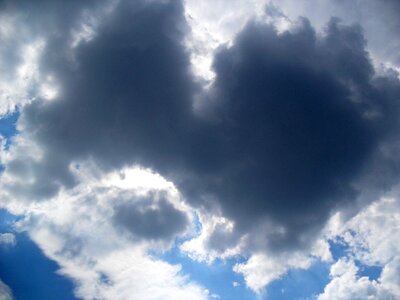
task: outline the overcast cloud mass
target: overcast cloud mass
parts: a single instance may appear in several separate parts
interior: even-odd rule
[[[0,226],[0,246],[10,251],[18,244],[18,234],[25,234],[59,267],[58,274],[72,280],[76,299],[234,299],[213,290],[210,281],[200,280],[184,266],[195,263],[213,269],[220,260],[230,264],[230,276],[239,276],[243,282],[228,283],[233,290],[242,284],[253,299],[277,299],[268,287],[294,270],[308,270],[320,263],[330,270],[326,279],[317,279],[320,289],[307,296],[315,299],[398,299],[400,295],[400,256],[396,238],[400,233],[399,175],[400,93],[400,6],[397,1],[364,0],[360,1],[224,1],[114,0],[106,1],[4,1],[0,2],[0,135],[0,207],[18,217],[7,230]],[[12,299],[12,280],[1,275],[0,299]],[[179,260],[174,263],[165,258],[167,253],[178,253]],[[376,277],[363,272],[369,268],[380,269]],[[306,297],[299,294],[280,299]]]

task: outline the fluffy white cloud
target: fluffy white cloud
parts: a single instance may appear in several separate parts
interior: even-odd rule
[[[374,280],[369,280],[368,277],[363,276],[361,277],[357,275],[358,269],[352,260],[341,259],[331,266],[331,273],[332,279],[325,288],[323,294],[319,295],[318,300],[362,300],[366,299],[370,300],[387,299],[396,299],[394,295],[390,291],[385,288],[385,284],[382,282]]]
[[[318,300],[333,299],[398,299],[400,296],[400,249],[396,237],[400,236],[400,206],[397,198],[384,198],[371,204],[347,222],[341,225],[337,218],[333,223],[336,225],[331,227],[337,242],[344,243],[347,248],[349,258],[342,258],[331,267],[331,272],[332,280],[325,288],[324,293],[319,296]],[[378,280],[371,280],[367,277],[358,275],[359,271],[358,267],[355,265],[354,260],[359,261],[362,265],[382,267],[382,271]]]
[[[185,8],[192,31],[192,36],[188,41],[188,45],[192,51],[192,61],[195,72],[200,76],[208,80],[212,80],[214,76],[211,66],[213,58],[213,52],[220,45],[231,42],[233,38],[243,27],[250,18],[262,15],[264,2],[263,0],[255,0],[249,1],[239,0],[229,1],[228,5],[226,0],[208,1],[185,0]]]
[[[26,40],[26,30],[17,25],[21,22],[17,14],[7,14],[3,12],[0,15],[0,39],[2,42],[0,46],[0,71],[2,75],[0,82],[0,116],[1,116],[13,111],[17,105],[30,101],[29,88],[32,87],[33,82],[37,80],[37,63],[38,55],[43,46],[43,42],[39,40],[35,41]]]
[[[297,268],[306,269],[310,267],[312,261],[308,257],[301,255],[295,255],[291,254],[286,254],[276,257],[270,257],[264,254],[256,254],[250,257],[250,259],[244,263],[238,264],[234,267],[235,271],[244,275],[247,286],[258,293],[260,293],[263,288],[273,281],[279,278],[287,272],[291,268]]]
[[[271,282],[280,278],[287,273],[288,270],[293,269],[307,269],[318,260],[331,261],[332,257],[327,242],[323,240],[318,240],[310,251],[290,251],[277,254],[259,253],[254,254],[244,263],[238,264],[234,267],[234,271],[243,274],[246,282],[247,286],[259,294]]]
[[[395,237],[400,236],[400,208],[399,201],[394,198],[384,198],[381,200],[373,203],[349,221],[346,225],[341,235],[345,241],[349,246],[357,259],[368,265],[383,265],[389,262],[400,253],[400,246]]]
[[[187,240],[180,246],[180,250],[187,254],[192,259],[202,262],[206,262],[210,264],[216,259],[219,258],[224,259],[238,255],[242,252],[241,248],[245,238],[241,238],[238,240],[233,231],[234,227],[234,223],[230,220],[221,216],[213,215],[204,213],[204,214],[199,213],[199,223],[201,227],[199,234]]]
[[[243,275],[247,286],[255,292],[260,294],[267,285],[283,276],[291,269],[308,269],[311,265],[317,261],[323,261],[328,262],[332,261],[332,257],[327,240],[323,238],[317,239],[311,249],[307,248],[302,251],[271,252],[264,250],[261,252],[254,249],[254,240],[257,236],[256,232],[242,236],[235,236],[234,231],[234,223],[226,218],[220,216],[201,214],[199,219],[201,226],[200,233],[196,236],[186,241],[179,248],[191,258],[198,261],[212,264],[215,259],[225,259],[235,257],[249,257],[243,263],[239,263],[234,266],[233,271]]]
[[[116,208],[122,204],[130,204],[129,209],[139,206],[158,210],[161,220],[165,205],[176,214],[181,214],[191,221],[191,211],[182,201],[173,185],[150,171],[132,168],[127,168],[115,173],[100,175],[84,171],[91,168],[82,164],[76,174],[82,182],[74,190],[60,192],[54,199],[33,205],[19,206],[20,212],[22,209],[27,217],[16,225],[20,231],[26,231],[34,242],[40,247],[46,256],[57,262],[60,266],[59,273],[72,279],[76,284],[75,294],[82,299],[138,299],[148,300],[175,299],[207,299],[211,297],[206,289],[195,283],[182,273],[180,265],[171,265],[157,258],[157,254],[168,248],[178,234],[185,234],[190,228],[190,224],[177,223],[184,228],[173,227],[165,236],[153,236],[149,230],[149,236],[137,235],[135,231],[131,231],[119,225],[116,216]],[[147,227],[153,226],[151,221]],[[133,222],[130,226],[137,226]],[[175,221],[170,219],[171,224]]]
[[[312,248],[301,251],[280,253],[279,255],[267,252],[257,253],[248,248],[248,236],[231,243],[227,242],[232,236],[233,223],[222,217],[200,216],[201,229],[200,234],[182,244],[181,249],[193,259],[210,263],[217,258],[223,259],[240,255],[248,255],[249,259],[242,263],[235,265],[234,271],[242,274],[248,287],[259,294],[269,284],[285,275],[289,269],[307,269],[318,260],[332,262],[332,257],[328,240],[345,244],[349,258],[341,258],[331,266],[331,281],[325,288],[319,299],[397,299],[400,295],[400,248],[395,237],[400,236],[400,207],[396,195],[390,198],[383,198],[372,203],[348,220],[338,212],[333,216],[323,232]],[[367,277],[358,275],[360,271],[354,262],[355,260],[366,266],[381,266],[382,270],[380,277],[376,280],[371,280]],[[215,247],[210,247],[210,239],[217,233],[222,244],[232,245],[217,251]]]
[[[400,257],[398,256],[392,260],[387,264],[385,266],[382,271],[380,278],[381,286],[386,290],[390,292],[394,299],[399,299],[400,297]]]

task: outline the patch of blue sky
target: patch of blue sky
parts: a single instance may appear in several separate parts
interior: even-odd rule
[[[343,257],[347,257],[349,253],[349,248],[346,242],[340,238],[336,240],[335,241],[331,240],[328,241],[330,249],[332,256],[335,261]]]
[[[21,217],[11,214],[6,210],[4,209],[0,209],[0,232],[13,232],[13,224],[21,218]]]
[[[14,247],[0,247],[0,278],[12,289],[15,299],[22,300],[41,300],[45,299],[72,300],[78,299],[73,294],[73,282],[55,272],[60,268],[56,263],[48,259],[36,245],[27,235],[22,233],[16,235],[17,242]]]
[[[209,290],[210,294],[218,295],[220,300],[249,300],[256,299],[256,295],[249,289],[246,286],[242,275],[237,273],[232,270],[233,266],[237,263],[243,262],[243,258],[237,258],[225,260],[217,260],[210,264],[194,261],[185,254],[180,251],[178,247],[174,247],[170,250],[159,257],[168,263],[181,265],[183,274],[188,275],[190,279],[202,285]]]
[[[370,281],[374,280],[377,280],[380,276],[383,268],[380,266],[370,266],[363,264],[362,264],[358,261],[355,262],[358,268],[359,269],[358,274],[360,277],[368,277]]]
[[[318,294],[322,293],[326,284],[330,281],[329,272],[330,264],[322,262],[318,262],[313,265],[307,270],[293,269],[279,279],[271,283],[265,291],[261,295],[257,295],[248,288],[247,288],[242,275],[237,273],[232,270],[233,266],[237,263],[243,262],[243,258],[231,259],[225,261],[221,260],[217,260],[210,265],[200,262],[194,261],[179,251],[177,246],[160,257],[169,263],[181,265],[183,274],[187,275],[193,280],[201,284],[209,290],[211,294],[215,294],[219,296],[221,300],[247,300],[254,299],[277,300],[283,299],[304,300],[315,299]]]
[[[4,146],[6,150],[9,148],[12,142],[12,137],[16,135],[18,132],[16,127],[16,123],[19,117],[19,113],[20,112],[16,111],[13,113],[11,113],[2,117],[0,117],[0,137],[5,139],[5,144]],[[4,166],[3,166],[0,161],[0,173],[4,170]]]
[[[13,229],[13,224],[22,217],[9,214],[5,209],[0,209],[0,232],[13,232],[16,237],[16,245],[11,247],[7,246],[0,246],[0,278],[12,289],[15,299],[22,300],[41,300],[46,299],[69,300],[78,299],[73,296],[73,283],[55,272],[60,268],[56,263],[48,259],[30,238],[25,233],[16,233]]]
[[[228,299],[234,300],[239,299],[249,300],[252,299],[275,300],[285,299],[302,300],[307,300],[316,299],[319,294],[323,292],[324,288],[331,279],[329,275],[331,264],[320,261],[315,263],[308,270],[298,269],[293,269],[288,271],[285,275],[269,284],[262,294],[258,296],[247,288],[242,275],[231,270],[236,263],[243,262],[244,258],[231,259],[226,261],[218,260],[210,265],[192,260],[180,251],[178,246],[177,246],[160,256],[166,261],[173,264],[178,264],[182,266],[182,272],[187,275],[193,280],[203,285],[213,294],[217,294],[221,300]],[[330,249],[335,262],[342,257],[348,257],[352,254],[347,244],[339,240],[337,241],[330,241]],[[371,280],[376,280],[380,275],[382,269],[377,266],[366,266],[357,261],[355,262],[359,268],[359,276],[366,276]]]
[[[377,265],[367,265],[362,263],[358,260],[354,260],[355,263],[358,269],[357,275],[361,277],[367,277],[371,280],[377,280],[380,276],[382,271],[382,267]],[[343,257],[350,257],[355,256],[351,252],[351,250],[347,244],[342,240],[338,239],[340,240],[334,241],[329,241],[331,253],[335,261]]]
[[[175,245],[172,249],[161,255],[153,254],[171,264],[179,264],[182,268],[182,273],[189,276],[190,279],[202,285],[210,291],[210,294],[217,294],[221,300],[252,300],[257,299],[274,300],[283,299],[304,300],[315,299],[316,295],[322,293],[326,284],[330,281],[329,272],[330,264],[322,262],[318,262],[313,265],[307,270],[293,269],[279,279],[273,282],[259,296],[247,287],[242,274],[234,272],[233,268],[235,264],[244,262],[245,258],[240,256],[226,260],[217,260],[210,264],[193,260],[180,251],[179,247],[188,237],[177,239]],[[194,220],[196,230],[197,234],[201,232],[202,226],[196,214]]]
[[[6,146],[5,144],[6,150],[10,145],[13,139],[10,139],[18,133],[18,132],[16,128],[16,123],[19,117],[19,112],[17,111],[13,113],[11,113],[1,118],[0,119],[0,135],[4,137],[6,140]]]
[[[191,238],[186,236],[182,238],[177,238],[175,242],[175,246],[168,251],[160,255],[155,252],[153,255],[169,263],[182,266],[182,274],[189,276],[190,279],[202,285],[209,290],[210,294],[218,295],[220,300],[249,300],[256,299],[256,295],[246,285],[242,275],[233,271],[234,264],[245,262],[243,257],[238,257],[226,260],[216,260],[211,264],[200,262],[193,260],[180,251],[179,247],[182,243]],[[197,214],[193,214],[193,220],[195,228],[195,232],[194,236],[201,233],[202,229],[202,225]]]

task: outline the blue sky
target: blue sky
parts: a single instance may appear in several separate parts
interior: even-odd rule
[[[400,135],[400,38],[399,1],[307,1],[183,0],[9,1],[0,1],[0,116],[0,300],[85,299],[126,300],[277,300],[282,299],[305,300],[400,299],[400,246],[398,242],[400,223],[398,139]]]
[[[56,273],[59,267],[55,262],[48,259],[37,246],[25,234],[21,234],[17,236],[17,244],[13,247],[1,247],[0,252],[0,267],[1,265],[0,275],[4,282],[11,288],[16,299],[63,299],[67,300],[76,299],[73,294],[73,283],[68,279]]]

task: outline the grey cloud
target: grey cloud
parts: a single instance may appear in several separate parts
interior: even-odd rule
[[[207,239],[207,247],[222,253],[227,249],[228,249],[235,246],[239,241],[239,237],[237,233],[233,230],[228,229],[225,225],[219,224],[215,225],[211,234]]]
[[[400,39],[398,38],[400,35],[400,21],[399,17],[400,13],[400,2],[395,0],[365,0],[358,3],[358,5],[354,10],[359,11],[359,19],[354,20],[361,23],[366,29],[366,34],[370,42],[372,49],[379,58],[390,62],[400,66]],[[382,45],[386,45],[383,48]]]
[[[70,40],[73,29],[79,24],[85,10],[95,10],[102,5],[105,1],[97,1],[91,0],[83,2],[75,0],[69,1],[50,1],[46,0],[32,1],[23,0],[21,1],[11,1],[5,0],[0,2],[0,9],[1,23],[4,29],[0,31],[0,36],[2,39],[2,44],[0,47],[0,53],[2,60],[0,65],[4,70],[2,78],[6,77],[11,78],[17,71],[16,67],[22,63],[23,59],[22,47],[30,44],[42,38],[54,37],[58,35],[62,36],[64,46]]]
[[[156,205],[152,204],[149,199],[143,199],[132,203],[127,203],[120,205],[115,208],[114,218],[113,218],[116,225],[128,230],[130,232],[135,236],[142,238],[153,240],[160,240],[169,241],[179,234],[184,232],[189,223],[188,218],[185,213],[177,209],[165,199],[160,199]]]
[[[266,216],[282,226],[285,230],[267,234],[263,241],[261,232],[257,234],[257,238],[273,248],[308,245],[332,211],[355,200],[360,191],[353,187],[354,181],[360,177],[372,158],[376,158],[378,144],[397,128],[396,116],[398,112],[397,103],[399,82],[393,78],[374,78],[374,72],[365,49],[365,43],[360,27],[340,25],[337,20],[332,20],[328,26],[324,37],[318,38],[308,22],[304,20],[296,32],[278,35],[274,29],[268,26],[252,23],[239,35],[231,48],[221,48],[215,59],[214,66],[217,76],[203,115],[212,114],[220,135],[219,141],[224,141],[224,152],[219,161],[225,162],[216,171],[206,184],[208,192],[212,191],[220,200],[227,215],[237,221],[238,231],[246,231],[255,224],[261,224]]]
[[[362,178],[365,169],[375,170],[370,162],[378,159],[379,144],[391,140],[397,131],[399,83],[395,78],[376,77],[365,48],[365,41],[359,26],[343,26],[334,20],[329,23],[324,37],[318,37],[306,19],[294,32],[279,35],[273,27],[254,22],[247,25],[230,47],[222,47],[215,56],[214,65],[216,80],[209,91],[203,91],[203,104],[199,112],[193,110],[193,97],[201,92],[190,74],[189,56],[182,44],[187,29],[182,4],[176,1],[122,1],[110,15],[104,18],[93,40],[79,45],[73,54],[73,61],[65,56],[62,36],[53,36],[48,42],[41,63],[41,72],[51,72],[62,85],[60,97],[52,102],[36,101],[22,109],[19,127],[26,138],[33,139],[44,152],[44,159],[34,163],[16,158],[6,166],[6,173],[17,176],[27,167],[37,180],[31,186],[25,182],[8,188],[10,193],[21,193],[33,199],[42,200],[55,194],[60,187],[73,187],[76,181],[69,169],[70,162],[91,159],[105,171],[135,163],[153,169],[174,182],[190,203],[199,206],[208,206],[209,201],[221,208],[223,213],[235,222],[235,230],[229,243],[249,231],[254,232],[265,220],[282,229],[273,234],[259,232],[253,247],[268,247],[275,250],[307,246],[331,213],[345,204],[353,203],[360,191],[352,183]],[[183,219],[169,227],[161,211],[171,216],[180,215],[161,201],[160,210],[118,209],[117,218],[135,234],[152,237],[162,233],[169,236],[185,223]]]
[[[384,62],[388,62],[399,65],[400,61],[399,51],[400,49],[400,18],[399,20],[400,8],[399,1],[395,0],[371,0],[349,1],[338,0],[320,1],[309,2],[305,1],[282,0],[280,1],[275,1],[292,20],[299,16],[304,16],[310,19],[313,23],[319,27],[323,27],[328,20],[333,16],[339,17],[347,23],[357,23],[361,24],[365,31],[365,35],[368,40],[369,49],[377,60],[376,63]]]
[[[46,159],[39,162],[24,162],[18,158],[9,164],[9,172],[18,175],[24,168],[35,175],[36,182],[31,186],[14,187],[15,192],[34,198],[50,197],[55,194],[60,186],[73,186],[75,182],[67,167],[73,159],[78,160],[96,156],[98,164],[105,168],[114,168],[130,162],[145,161],[147,166],[160,168],[162,163],[174,163],[179,166],[179,156],[173,156],[191,126],[186,125],[190,116],[190,98],[193,87],[189,74],[189,60],[181,44],[185,26],[180,3],[134,2],[123,2],[112,14],[104,20],[96,38],[92,42],[79,46],[74,53],[74,64],[64,53],[63,37],[58,35],[48,41],[41,66],[43,72],[52,72],[62,84],[63,95],[53,103],[45,103],[38,101],[24,108],[19,124],[21,131],[31,132],[31,137],[41,145]]]
[[[36,54],[40,52],[41,46],[49,39],[58,39],[62,46],[60,45],[63,55],[71,55],[71,46],[76,42],[78,33],[82,33],[82,29],[95,28],[97,18],[103,13],[106,7],[111,5],[112,1],[101,0],[97,1],[92,0],[84,1],[50,1],[46,0],[34,1],[1,1],[0,6],[0,70],[1,74],[0,83],[0,96],[2,100],[0,104],[0,116],[13,112],[40,94],[42,90],[42,84],[49,74],[36,73]]]
[[[12,300],[13,298],[12,293],[9,287],[0,280],[0,300]]]

